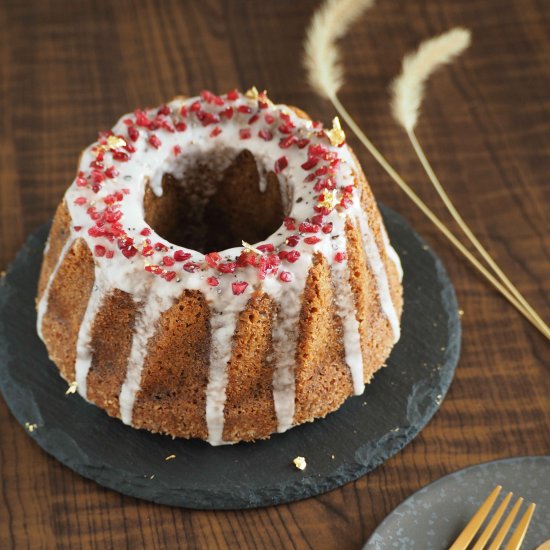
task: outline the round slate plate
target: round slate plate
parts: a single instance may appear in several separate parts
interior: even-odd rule
[[[406,548],[412,550],[446,550],[466,525],[475,512],[496,485],[502,485],[503,489],[494,506],[494,511],[507,492],[514,492],[513,503],[520,495],[525,500],[514,523],[513,529],[527,508],[527,503],[535,502],[537,506],[522,549],[533,549],[550,537],[550,456],[535,456],[504,459],[473,466],[448,475],[419,490],[401,504],[382,522],[365,545],[363,550],[385,550]]]
[[[338,411],[322,419],[274,436],[268,441],[217,447],[198,440],[177,440],[128,427],[76,395],[65,395],[66,387],[36,334],[34,300],[44,244],[49,227],[43,227],[30,236],[0,285],[0,388],[9,407],[19,422],[38,426],[30,434],[42,448],[79,474],[124,494],[165,504],[206,509],[240,509],[290,502],[323,493],[356,479],[382,463],[400,450],[418,434],[439,407],[452,379],[460,348],[460,326],[455,294],[441,262],[400,216],[386,208],[382,208],[390,237],[402,259],[404,268],[405,302],[401,339],[388,361],[389,366],[378,373],[363,395],[349,399]],[[307,459],[306,471],[298,471],[291,462],[299,454]]]

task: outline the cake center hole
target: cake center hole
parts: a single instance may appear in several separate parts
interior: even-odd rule
[[[272,172],[260,174],[254,156],[247,150],[243,150],[221,170],[218,162],[209,162],[208,158],[196,159],[186,167],[183,178],[179,181],[169,174],[165,174],[163,181],[163,194],[158,198],[150,188],[146,189],[144,200],[145,221],[161,236],[174,244],[206,253],[241,246],[242,240],[253,243],[264,240],[280,227],[284,216],[278,177]]]

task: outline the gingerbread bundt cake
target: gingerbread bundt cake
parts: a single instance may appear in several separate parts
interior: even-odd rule
[[[352,394],[361,394],[375,371],[381,367],[399,336],[402,297],[400,260],[390,244],[371,191],[338,123],[329,131],[297,109],[273,103],[254,88],[245,94],[233,91],[221,97],[205,91],[198,98],[178,98],[157,109],[139,110],[126,116],[82,153],[78,172],[57,211],[45,251],[37,298],[38,332],[63,377],[86,399],[133,427],[219,444],[263,438],[334,411]]]

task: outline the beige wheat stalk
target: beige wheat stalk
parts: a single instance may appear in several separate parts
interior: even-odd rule
[[[510,292],[523,307],[532,320],[543,334],[550,338],[550,329],[519,291],[511,282],[478,239],[456,209],[428,160],[420,144],[414,131],[418,118],[426,81],[439,67],[450,62],[469,46],[471,40],[470,31],[460,28],[455,28],[436,37],[424,41],[417,50],[405,56],[400,74],[394,81],[391,87],[392,93],[392,112],[397,122],[403,126],[422,165],[431,182],[453,218],[482,257]]]
[[[344,81],[344,73],[336,41],[343,36],[349,27],[365,10],[373,5],[373,0],[326,0],[314,15],[306,34],[305,49],[305,66],[310,85],[320,95],[330,100],[337,111],[365,147],[388,174],[414,203],[443,234],[478,270],[502,294],[532,323],[541,331],[541,328],[522,305],[470,252],[420,198],[395,170],[359,127],[340,101],[337,95]]]

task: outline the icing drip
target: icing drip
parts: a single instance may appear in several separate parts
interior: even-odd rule
[[[360,327],[356,315],[355,299],[349,278],[350,274],[348,262],[333,262],[331,266],[332,278],[335,290],[335,301],[336,311],[342,322],[345,359],[352,376],[354,394],[359,395],[363,393],[365,387],[362,350],[361,346]]]
[[[264,283],[264,290],[274,299],[277,306],[277,312],[273,322],[272,335],[272,355],[267,359],[274,364],[273,381],[273,394],[274,404],[277,420],[277,432],[283,432],[292,427],[295,409],[295,378],[294,371],[296,360],[298,337],[299,332],[298,328],[301,308],[301,300],[312,258],[304,255],[299,259],[293,283],[283,290],[280,285],[275,285],[267,279]]]
[[[224,408],[226,397],[226,389],[228,378],[227,366],[231,356],[233,335],[237,324],[238,311],[224,311],[211,310],[210,326],[211,330],[211,347],[208,385],[206,391],[206,419],[208,430],[208,441],[213,445],[223,444]]]
[[[47,311],[50,291],[51,286],[60,267],[64,260],[67,253],[73,244],[75,240],[69,236],[60,253],[59,257],[49,278],[37,307],[37,330],[39,337],[43,340],[42,326],[44,317]]]
[[[119,403],[121,419],[125,424],[132,425],[133,410],[137,394],[140,388],[142,371],[145,359],[147,355],[147,346],[149,341],[154,335],[156,331],[158,322],[162,312],[168,308],[169,304],[152,290],[144,302],[139,303],[139,313],[136,317],[131,349],[126,370],[126,377],[121,389],[119,396]]]
[[[93,351],[91,347],[91,333],[94,321],[106,294],[105,284],[100,271],[95,269],[95,281],[79,331],[76,346],[75,377],[77,384],[77,389],[79,393],[83,398],[87,399],[87,376],[91,366]]]
[[[364,249],[366,253],[368,266],[374,275],[376,279],[381,308],[389,322],[394,336],[394,342],[398,341],[400,337],[400,328],[398,316],[394,305],[391,296],[387,274],[378,248],[373,234],[367,222],[365,212],[360,212],[357,217],[359,224]]]
[[[384,246],[388,257],[395,267],[400,281],[402,281],[403,277],[403,271],[401,262],[399,257],[396,251],[391,244],[385,227],[382,223],[381,226],[381,230]]]

